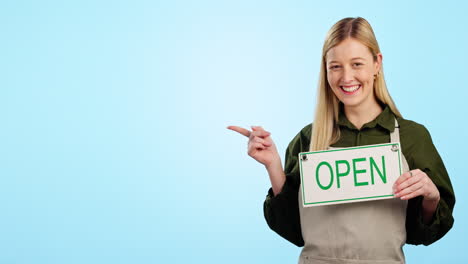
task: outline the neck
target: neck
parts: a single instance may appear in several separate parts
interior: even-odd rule
[[[383,110],[381,106],[375,101],[366,105],[352,106],[344,106],[344,110],[345,114],[348,119],[357,129],[361,129],[363,125],[375,119]]]

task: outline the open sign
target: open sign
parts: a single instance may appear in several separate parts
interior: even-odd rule
[[[365,201],[372,200],[393,198],[392,185],[402,173],[401,150],[399,143],[388,143],[386,144],[381,144],[311,152],[303,152],[299,153],[300,170],[301,178],[301,189],[304,207],[331,204]]]

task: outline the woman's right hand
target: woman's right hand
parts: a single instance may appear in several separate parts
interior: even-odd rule
[[[250,156],[267,167],[270,167],[273,163],[277,162],[282,163],[275,145],[271,137],[270,138],[271,133],[265,130],[260,126],[252,126],[252,131],[236,126],[228,126],[227,128],[231,130],[235,131],[249,138],[248,145],[248,155]]]

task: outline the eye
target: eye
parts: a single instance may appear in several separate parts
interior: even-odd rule
[[[353,63],[353,67],[354,66],[358,67],[363,65],[363,63]]]
[[[332,66],[328,68],[331,70],[332,70],[340,68],[340,66],[338,65],[332,65]]]

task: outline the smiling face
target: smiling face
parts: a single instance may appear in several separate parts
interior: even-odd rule
[[[328,51],[326,55],[327,80],[337,98],[347,107],[352,107],[369,106],[377,103],[374,93],[374,76],[380,69],[382,58],[380,52],[375,60],[368,47],[357,40],[352,38],[347,38],[339,44]]]

